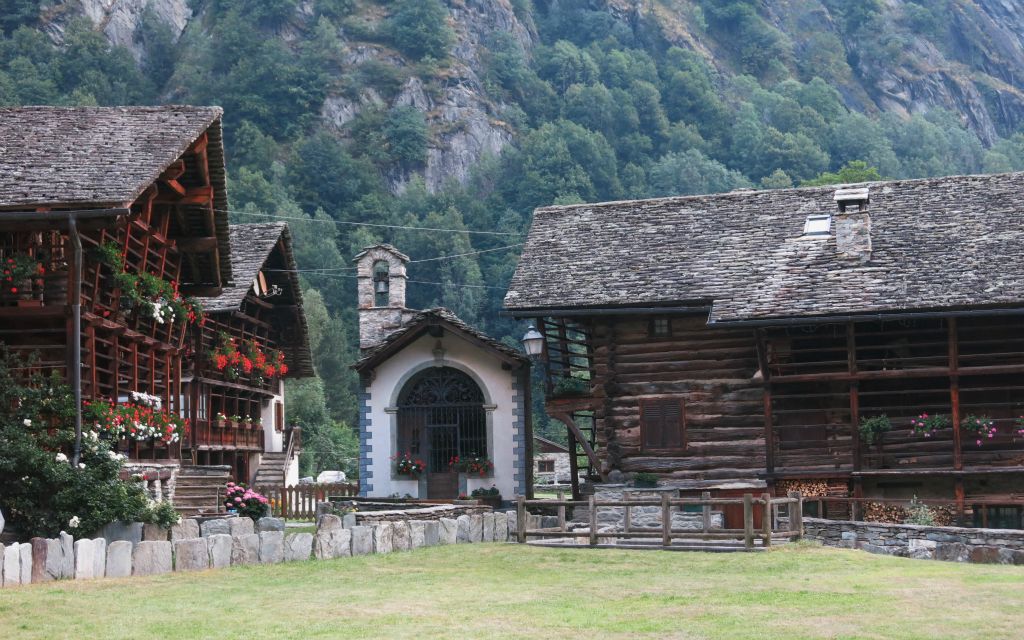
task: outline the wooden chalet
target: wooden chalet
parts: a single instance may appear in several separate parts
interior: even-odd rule
[[[214,438],[203,418],[206,408],[251,416],[259,399],[280,398],[279,376],[237,389],[207,373],[210,343],[220,330],[237,337],[257,336],[283,348],[294,376],[311,372],[295,274],[262,273],[263,267],[294,268],[284,225],[253,225],[237,230],[233,248],[229,225],[220,107],[158,107],[27,107],[0,110],[0,257],[6,268],[0,279],[0,343],[25,357],[32,371],[61,374],[81,394],[86,432],[101,424],[100,436],[113,437],[132,461],[223,461],[248,474],[248,465],[208,456]],[[90,417],[88,406],[147,406],[166,419],[167,432],[139,432]],[[216,444],[252,452],[267,443],[259,436],[225,437]],[[205,320],[200,300],[210,307]]]
[[[965,524],[1021,528],[1024,485],[1024,233],[1020,221],[1024,173],[871,183],[840,188],[807,188],[539,208],[504,304],[509,314],[534,321],[545,338],[548,414],[564,423],[594,483],[622,482],[640,471],[657,475],[660,486],[727,496],[765,486],[781,495],[792,488],[805,491],[810,511],[837,518],[864,517],[871,511],[918,496]]]
[[[284,482],[283,472],[290,468],[301,447],[301,430],[285,427],[284,378],[314,376],[305,317],[288,227],[283,223],[230,225],[231,260],[234,283],[216,297],[200,299],[207,316],[196,343],[197,357],[186,360],[184,410],[194,426],[189,443],[194,461],[202,465],[231,465],[235,478],[253,479],[259,465],[260,485],[281,486]],[[233,364],[225,353],[226,341],[236,350],[240,362]],[[245,371],[244,358],[254,361],[250,372]],[[266,360],[261,367],[255,360],[261,352]],[[265,458],[277,459],[270,465]]]

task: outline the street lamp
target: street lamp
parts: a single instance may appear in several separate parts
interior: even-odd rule
[[[528,356],[537,356],[541,354],[543,349],[544,337],[532,323],[521,340]]]

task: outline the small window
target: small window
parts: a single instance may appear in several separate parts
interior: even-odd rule
[[[554,460],[538,460],[537,463],[537,473],[553,473],[555,470]]]
[[[826,236],[830,234],[831,215],[809,215],[806,220],[804,230],[804,235],[811,236]]]
[[[649,328],[649,333],[651,337],[667,337],[671,336],[671,322],[669,318],[663,317],[656,317],[651,320]]]
[[[275,402],[274,413],[274,424],[276,432],[284,432],[284,406],[282,402]]]
[[[643,399],[640,403],[640,420],[642,449],[646,451],[655,450],[685,450],[685,413],[683,400],[679,398],[665,398],[663,399]]]

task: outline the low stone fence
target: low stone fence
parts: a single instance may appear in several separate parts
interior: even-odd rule
[[[1011,564],[1024,565],[1024,530],[989,529],[828,520],[804,517],[805,538],[822,542],[826,546],[860,549],[874,553],[914,558],[964,562]]]
[[[488,512],[426,521],[422,520],[382,522],[371,525],[357,525],[355,514],[321,516],[315,533],[287,533],[284,521],[277,518],[264,518],[255,523],[247,517],[204,520],[188,519],[168,530],[137,523],[121,526],[116,534],[129,539],[110,540],[103,538],[74,540],[63,531],[58,539],[33,538],[29,543],[0,545],[0,585],[7,587],[65,579],[120,578],[219,568],[235,565],[265,564],[406,551],[422,547],[467,543],[504,542],[515,539],[516,513]]]
[[[407,509],[396,509],[372,511],[354,511],[358,525],[372,525],[380,522],[440,520],[442,518],[457,518],[462,515],[481,515],[491,511],[491,507],[478,505],[456,505],[446,504],[442,505],[426,506]]]

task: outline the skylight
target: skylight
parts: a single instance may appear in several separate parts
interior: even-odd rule
[[[804,235],[811,236],[828,236],[830,232],[831,219],[831,215],[809,215],[806,220],[804,230]]]

